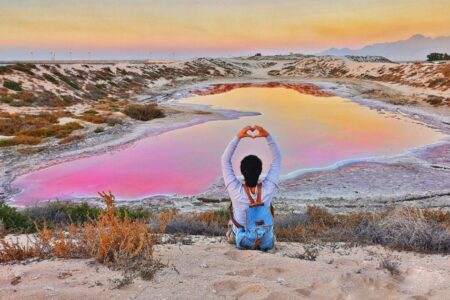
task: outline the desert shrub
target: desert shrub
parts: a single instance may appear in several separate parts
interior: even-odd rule
[[[444,78],[435,78],[437,79],[430,80],[428,83],[428,87],[433,88],[434,88],[446,82],[446,79]]]
[[[78,117],[79,119],[92,123],[97,124],[106,123],[106,119],[103,115],[97,114],[84,113],[84,114]]]
[[[7,138],[3,138],[5,139],[0,139],[0,147],[8,147],[16,145],[16,143],[12,140],[14,139]]]
[[[355,236],[362,240],[387,246],[398,249],[431,252],[444,252],[448,253],[450,250],[450,231],[432,219],[427,219],[419,209],[413,208],[403,208],[392,210],[382,214],[367,214],[359,225],[355,229]]]
[[[98,115],[99,113],[98,111],[91,109],[84,111],[83,114],[88,115]]]
[[[150,211],[143,208],[142,207],[136,208],[121,207],[117,209],[118,216],[119,216],[121,220],[124,220],[126,216],[128,219],[133,221],[137,220],[145,222],[148,222],[151,216],[151,215]]]
[[[70,122],[63,125],[52,125],[45,127],[37,127],[23,130],[18,133],[24,136],[44,138],[52,137],[63,138],[68,137],[73,131],[84,128],[78,123],[76,122]]]
[[[7,205],[3,203],[0,203],[0,220],[2,221],[2,225],[5,232],[15,231],[16,232],[26,232],[33,226],[29,219],[19,212],[14,208]]]
[[[218,236],[223,235],[227,232],[228,214],[226,210],[219,210],[206,212],[185,214],[177,214],[175,210],[163,210],[157,219],[152,219],[150,225],[154,231],[159,231],[160,233],[177,234],[190,234],[199,235]]]
[[[277,240],[283,241],[300,242],[310,242],[317,239],[326,240],[338,239],[332,229],[339,225],[339,220],[325,209],[314,206],[307,207],[307,215],[299,215],[284,227],[275,227],[277,238]],[[342,230],[338,235],[345,234]],[[341,221],[345,224],[345,219]],[[341,230],[343,226],[339,226]],[[277,221],[275,218],[275,224]]]
[[[165,228],[165,232],[171,234],[179,233],[197,235],[220,236],[225,234],[227,230],[226,226],[221,225],[217,222],[210,222],[212,223],[203,222],[190,216],[180,216],[169,221]]]
[[[450,213],[443,211],[420,210],[416,208],[402,208],[374,213],[366,213],[358,212],[332,215],[324,209],[317,207],[308,207],[308,221],[296,225],[292,221],[289,227],[279,226],[275,228],[277,239],[281,241],[302,242],[309,242],[317,240],[331,242],[345,242],[369,244],[379,244],[396,249],[426,252],[439,252],[448,253],[450,249]]]
[[[107,87],[107,85],[105,84],[96,84],[95,87],[99,89],[105,90]]]
[[[57,122],[58,118],[55,114],[43,113],[38,115],[24,114],[5,114],[0,120],[0,133],[7,135],[14,135],[19,134],[22,130],[41,127],[45,127]]]
[[[7,104],[11,104],[14,100],[14,98],[10,95],[1,95],[0,98],[0,102],[6,103]]]
[[[43,76],[46,80],[56,85],[59,85],[59,83],[56,78],[55,78],[51,75],[47,73],[44,73]]]
[[[97,127],[94,131],[94,133],[100,133],[104,132],[105,129],[102,127]]]
[[[11,69],[7,66],[0,66],[0,75],[7,74],[11,72]]]
[[[22,103],[26,105],[30,105],[34,102],[35,98],[35,96],[33,93],[27,92],[20,92],[16,94],[15,97],[16,100],[20,100],[21,102]]]
[[[68,202],[54,201],[56,202],[51,202],[43,206],[29,207],[23,211],[23,215],[34,223],[42,225],[46,223],[48,227],[53,229],[62,228],[66,225],[73,224],[80,225],[89,221],[96,220],[100,214],[101,210],[100,208],[92,206],[85,202],[78,204]]]
[[[75,102],[73,97],[69,95],[61,95],[61,98],[64,104],[68,106],[72,105]]]
[[[168,223],[173,219],[174,219],[177,214],[176,210],[175,209],[169,210],[170,209],[166,209],[162,211],[159,216],[158,221],[155,225],[159,227],[159,229],[156,229],[161,233],[165,233],[167,229]]]
[[[196,220],[203,222],[207,224],[216,223],[219,225],[226,226],[228,223],[229,218],[227,210],[221,209],[223,210],[217,210],[198,213],[193,215],[193,219]]]
[[[30,75],[34,75],[35,73],[31,70],[36,69],[36,66],[32,64],[22,64],[18,63],[20,64],[11,65],[10,68],[24,73]]]
[[[426,209],[422,211],[423,215],[423,217],[429,221],[434,222],[436,222],[447,229],[450,229],[450,211],[446,211],[442,209],[437,209],[433,210],[429,209]]]
[[[12,139],[15,144],[20,145],[18,144],[32,145],[36,145],[42,142],[42,139],[38,137],[29,136],[23,135],[17,135]]]
[[[5,80],[3,84],[4,87],[11,90],[18,91],[22,91],[22,87],[21,83],[16,82],[9,80]]]
[[[100,262],[114,269],[123,270],[127,276],[135,276],[139,275],[144,279],[151,279],[157,269],[163,266],[153,258],[153,249],[156,239],[146,224],[140,221],[131,221],[126,215],[122,221],[115,207],[113,194],[101,194],[106,205],[105,209],[101,211],[97,219],[86,223],[81,226],[71,225],[66,232],[50,230],[45,224],[39,228],[34,240],[27,245],[12,241],[1,240],[2,251],[0,255],[0,262],[21,260],[30,257],[38,257],[45,258],[52,257],[75,258],[95,258]]]
[[[90,205],[86,202],[76,203],[61,201],[53,201],[44,205],[29,207],[23,210],[18,211],[4,204],[0,210],[3,210],[3,214],[9,215],[8,224],[12,224],[7,229],[14,233],[26,232],[28,233],[35,232],[36,229],[33,223],[40,227],[45,226],[53,230],[66,228],[69,224],[81,225],[98,219],[102,210],[101,208]],[[115,209],[117,216],[123,221],[126,215],[130,221],[139,220],[145,222],[149,221],[151,214],[147,209],[141,207],[137,208],[120,207]],[[0,212],[0,221],[2,215]],[[21,224],[27,224],[23,227]]]
[[[307,213],[293,213],[295,214],[277,215],[274,219],[274,224],[275,228],[287,228],[294,227],[299,225],[303,225],[309,222],[309,217]]]
[[[62,81],[71,87],[77,90],[80,90],[81,88],[77,83],[67,76],[63,74],[56,70],[52,73],[56,76]]]
[[[108,125],[109,126],[114,126],[118,125],[123,124],[123,122],[120,118],[116,118],[109,116],[107,117],[105,117],[105,121]]]
[[[112,103],[114,104],[110,104],[110,110],[114,112],[115,112],[119,111],[119,107],[120,109],[119,105]]]
[[[0,218],[0,239],[4,237],[7,234],[6,229],[2,220]]]
[[[429,104],[434,106],[438,106],[443,104],[443,102],[441,98],[433,98],[426,100]]]
[[[156,104],[131,104],[133,105],[128,105],[123,112],[128,116],[131,118],[142,121],[147,121],[156,118],[161,118],[165,116],[162,110],[160,110]]]

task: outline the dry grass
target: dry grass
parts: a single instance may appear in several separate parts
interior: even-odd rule
[[[6,113],[1,116],[0,121],[0,134],[7,135],[15,135],[14,138],[0,141],[0,146],[4,147],[22,144],[33,145],[41,143],[45,139],[51,137],[55,137],[59,139],[68,137],[73,131],[84,128],[79,123],[71,122],[61,125],[57,124],[59,116],[60,117],[69,115],[64,112],[56,112],[52,114],[48,113],[42,113],[37,115],[25,114],[10,114]]]
[[[275,215],[275,230],[278,241],[309,243],[317,241],[322,242],[344,242],[356,244],[380,244],[394,249],[424,252],[450,253],[450,212],[442,210],[422,210],[415,208],[404,208],[390,209],[374,213],[362,212],[356,212],[344,214],[333,214],[322,208],[313,206],[308,208],[306,214]],[[160,216],[159,222],[151,226],[162,233],[177,234],[193,234],[217,236],[226,233],[228,218],[225,211],[220,211],[189,214],[177,214],[173,211],[165,211]]]
[[[122,221],[117,211],[114,202],[114,195],[103,193],[101,195],[107,207],[102,211],[97,219],[78,226],[72,224],[64,231],[52,231],[45,225],[39,229],[35,237],[30,239],[30,243],[25,245],[12,241],[1,240],[0,262],[18,261],[32,257],[47,258],[53,257],[68,258],[93,258],[113,269],[123,270],[126,276],[140,275],[143,279],[151,279],[156,270],[162,266],[153,256],[153,248],[156,241],[155,235],[150,232],[148,225],[140,221],[130,221],[126,215]]]
[[[382,258],[379,265],[380,269],[384,269],[388,271],[391,275],[396,276],[394,275],[399,275],[401,274],[400,263],[399,261],[392,257],[388,256],[383,258]]]
[[[98,114],[85,113],[77,118],[91,123],[98,124],[106,123],[107,121],[104,115]]]
[[[159,214],[159,218],[152,221],[151,226],[155,232],[157,229],[160,233],[177,234],[207,235],[210,236],[220,236],[225,234],[227,227],[228,219],[227,212],[223,210],[198,213],[179,214],[174,210],[165,210]]]
[[[401,208],[391,209],[375,213],[366,213],[358,212],[346,214],[331,214],[321,207],[309,207],[307,213],[310,218],[306,222],[283,227],[276,227],[277,239],[283,241],[308,242],[316,240],[332,242],[344,242],[380,244],[394,249],[424,252],[437,252],[450,253],[450,213],[442,210],[422,210],[415,208]]]
[[[29,136],[23,135],[18,135],[13,138],[9,139],[4,139],[0,140],[0,147],[5,147],[23,144],[24,145],[36,145],[42,142],[42,138],[38,137]]]
[[[162,110],[158,108],[159,107],[155,104],[133,104],[127,106],[124,111],[125,114],[134,119],[142,121],[148,121],[155,118],[161,118],[165,116]]]
[[[388,211],[378,214],[369,214],[365,216],[358,226],[355,227],[354,233],[357,238],[366,241],[397,249],[427,252],[439,252],[450,253],[450,231],[447,224],[450,222],[449,214],[440,212],[426,210],[422,211],[416,208],[401,208]]]

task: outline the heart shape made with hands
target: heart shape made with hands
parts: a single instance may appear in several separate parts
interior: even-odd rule
[[[259,130],[253,127],[251,127],[251,128],[247,130],[246,134],[250,137],[253,138],[258,137],[260,133]]]

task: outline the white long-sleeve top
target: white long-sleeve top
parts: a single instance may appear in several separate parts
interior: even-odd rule
[[[244,189],[243,184],[236,176],[234,173],[231,160],[240,140],[236,135],[230,142],[223,153],[221,161],[224,181],[232,203],[234,219],[241,225],[245,226],[246,222],[246,210],[248,209],[250,202]],[[261,199],[265,206],[269,206],[275,193],[278,188],[279,175],[281,167],[281,151],[271,135],[266,137],[266,138],[272,154],[272,161],[268,172],[262,183],[262,190]]]

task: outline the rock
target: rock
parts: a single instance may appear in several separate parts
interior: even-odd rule
[[[20,276],[16,276],[11,280],[10,284],[11,282],[11,285],[16,285],[20,283],[21,282],[21,278]]]

